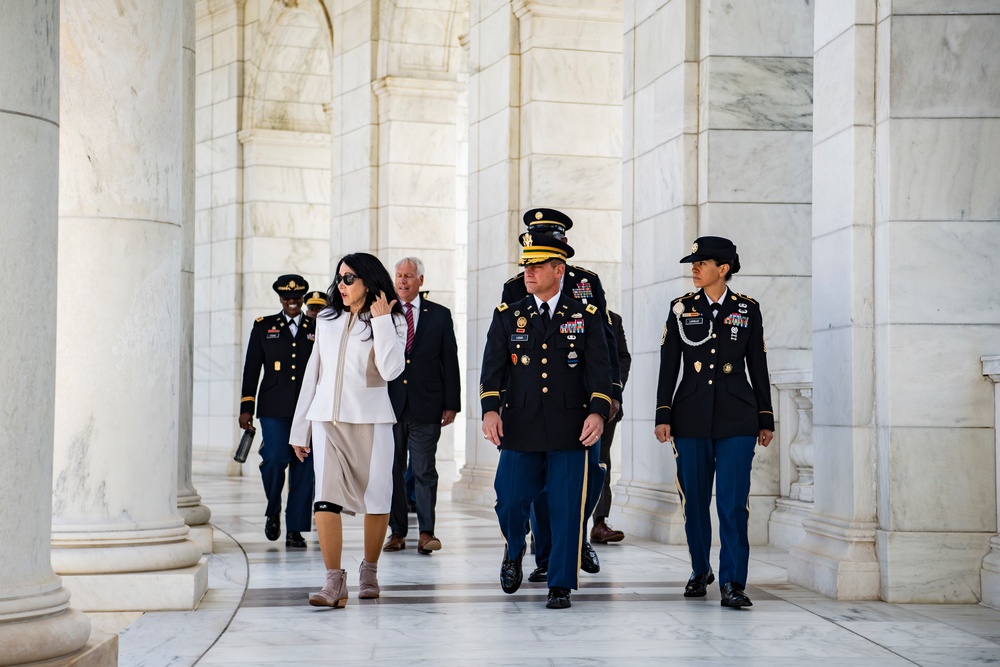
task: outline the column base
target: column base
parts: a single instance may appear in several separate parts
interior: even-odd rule
[[[71,591],[74,607],[86,611],[104,612],[113,611],[175,611],[195,609],[207,590],[208,582],[208,564],[202,557],[197,564],[191,567],[168,570],[110,574],[62,575],[63,586]]]
[[[802,522],[805,538],[789,551],[787,570],[789,582],[799,585],[834,599],[857,600],[879,600],[880,570],[875,551],[875,534],[876,524],[845,521],[814,513]]]
[[[989,553],[991,533],[956,533],[884,531],[879,529],[876,533],[876,547],[882,574],[881,599],[890,603],[979,603],[981,594],[980,567],[984,560],[983,555]]]
[[[200,496],[195,496],[195,500],[191,502],[182,502],[186,499],[178,499],[177,511],[184,520],[185,524],[191,527],[207,524],[211,517],[211,510],[207,507],[200,503]]]
[[[613,489],[614,503],[612,507],[610,520],[627,534],[650,539],[667,544],[687,544],[679,496],[676,492],[665,491],[661,488],[620,481]]]
[[[46,665],[53,664],[64,664],[50,661],[74,656],[85,650],[88,644],[88,638],[92,633],[89,619],[79,611],[73,608],[52,615],[20,621],[8,621],[0,624],[0,666],[31,664],[44,661]],[[117,664],[117,636],[115,636],[115,662],[106,664]]]
[[[460,479],[453,484],[451,492],[453,501],[488,507],[493,507],[496,501],[496,495],[494,484],[496,469],[465,465],[462,469]]]
[[[984,557],[981,567],[981,603],[1000,610],[1000,535],[995,535],[990,538],[990,552]]]
[[[210,525],[199,525],[190,527],[190,532],[188,538],[200,546],[203,555],[213,554],[214,548],[214,528]]]
[[[813,503],[783,498],[776,500],[776,508],[769,518],[768,532],[770,544],[788,550],[795,546],[804,539],[806,533],[802,525],[803,521],[809,516],[813,508]]]
[[[116,667],[118,663],[118,635],[94,630],[84,647],[74,654],[58,659],[26,664],[21,667],[69,667]]]

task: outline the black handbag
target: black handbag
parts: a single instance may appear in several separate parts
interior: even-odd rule
[[[246,460],[252,445],[253,440],[255,433],[255,429],[245,430],[241,438],[234,455],[234,460],[240,463],[244,463]]]

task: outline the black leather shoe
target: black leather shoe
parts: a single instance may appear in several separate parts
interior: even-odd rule
[[[594,575],[600,571],[600,565],[598,557],[595,551],[589,542],[584,541],[582,546],[581,557],[581,569],[586,572]]]
[[[272,516],[267,516],[265,526],[265,535],[268,540],[275,541],[280,537],[281,531],[280,515],[274,515]]]
[[[685,588],[684,597],[704,597],[707,593],[707,585],[711,584],[715,581],[715,577],[714,573],[710,571],[707,575],[697,575],[692,573]]]
[[[534,583],[543,582],[547,582],[547,566],[539,566],[534,569],[528,576],[528,581]]]
[[[560,609],[572,607],[570,599],[571,592],[568,588],[558,587],[551,587],[549,590],[546,607],[552,609]]]
[[[500,571],[500,581],[502,590],[508,594],[512,594],[517,591],[521,584],[523,575],[522,568],[522,560],[526,549],[523,547],[519,555],[513,560],[508,557],[506,548]]]
[[[285,544],[286,548],[306,548],[306,542],[299,531],[287,531]]]
[[[725,607],[738,608],[752,606],[752,602],[743,590],[743,586],[734,582],[727,582],[721,586],[721,605]]]

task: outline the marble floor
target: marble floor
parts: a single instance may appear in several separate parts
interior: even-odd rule
[[[603,569],[596,575],[583,574],[583,587],[573,595],[571,610],[547,610],[545,585],[526,582],[514,596],[502,593],[497,580],[503,543],[492,510],[439,500],[437,532],[445,548],[431,556],[417,555],[412,539],[405,551],[383,555],[379,564],[380,600],[357,600],[357,572],[361,559],[361,519],[345,516],[345,560],[351,597],[345,610],[308,607],[306,597],[323,584],[324,570],[314,533],[305,551],[292,551],[263,537],[263,495],[257,478],[201,478],[195,484],[213,513],[216,552],[209,557],[211,587],[197,610],[189,612],[147,612],[120,632],[120,666],[125,667],[266,665],[270,666],[345,665],[728,665],[780,667],[807,664],[856,666],[861,659],[883,667],[907,665],[943,666],[1000,664],[1000,611],[977,605],[895,605],[877,602],[836,602],[785,582],[785,552],[771,547],[752,550],[748,591],[755,604],[751,609],[731,610],[720,607],[715,585],[707,598],[687,600],[681,595],[688,573],[686,548],[630,538],[619,544],[597,546]]]

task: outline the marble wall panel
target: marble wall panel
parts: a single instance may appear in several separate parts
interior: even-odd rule
[[[813,281],[813,290],[812,301],[815,313],[814,331],[830,329],[840,329],[851,325],[855,311],[854,301],[864,288],[864,284],[855,284],[850,268],[853,264],[855,239],[858,234],[853,227],[845,229],[813,239],[813,276],[823,277]],[[827,276],[840,276],[839,280],[828,279]],[[858,266],[858,271],[864,270]]]
[[[954,14],[992,15],[1000,13],[995,3],[990,0],[953,0],[947,3],[936,2],[932,0],[893,0],[891,5],[878,5],[878,17],[880,21],[888,16],[890,12],[894,15],[917,15]]]
[[[821,509],[823,517],[841,517],[845,521],[874,522],[876,518],[875,507],[875,498],[877,486],[875,451],[875,432],[873,427],[860,424],[836,425],[815,423],[813,434],[815,461],[814,470],[821,471],[814,489],[816,509]],[[818,395],[814,387],[814,402],[825,399]],[[818,337],[814,339],[814,349],[818,348],[821,343]]]
[[[884,154],[892,166],[886,180],[886,217],[897,220],[996,220],[1000,204],[1000,188],[995,187],[1000,173],[1000,118],[976,119],[893,120],[891,129],[883,128],[883,133],[888,135],[888,151]]]
[[[503,164],[512,156],[516,154],[520,133],[520,124],[521,110],[512,108],[502,110],[495,114],[481,120],[477,125],[478,141],[471,143],[476,149],[470,148],[470,153],[475,150],[478,160],[474,163],[481,170]]]
[[[251,238],[243,240],[243,253],[244,275],[251,272],[265,274],[264,279],[267,284],[266,288],[273,294],[270,285],[278,275],[291,272],[300,273],[304,275],[328,275],[329,267],[329,247],[326,240],[316,241],[282,238]]]
[[[687,60],[697,60],[697,44],[690,45],[691,38],[695,34],[684,29],[692,13],[688,11],[685,0],[672,0],[640,20],[640,12],[636,11],[635,42],[635,60],[632,64],[637,89],[644,88],[674,67]]]
[[[235,240],[225,240],[208,244],[210,254],[211,270],[214,275],[228,275],[237,273],[237,255],[239,251],[239,242]]]
[[[375,122],[375,98],[370,88],[358,88],[353,90],[346,91],[342,94],[337,96],[337,101],[335,105],[335,116],[338,127],[341,133],[370,126]]]
[[[454,167],[447,167],[391,163],[380,168],[380,186],[378,190],[379,205],[384,206],[390,205],[418,206],[430,204],[453,207]],[[439,197],[433,194],[440,193]]]
[[[710,56],[754,56],[809,57],[813,54],[812,8],[811,3],[787,0],[761,0],[750,3],[733,0],[707,0],[701,3],[700,29],[702,54]]]
[[[849,431],[839,433],[830,432],[829,438],[846,438],[851,427],[874,423],[874,409],[874,332],[869,330],[844,327],[815,332],[813,336],[813,349],[823,349],[823,355],[814,355],[813,364],[814,376],[822,380],[814,385],[814,423],[815,427],[840,427]],[[835,440],[829,444],[833,447],[845,446],[851,441],[842,439],[839,444]]]
[[[811,201],[811,179],[803,178],[804,174],[811,174],[811,149],[812,135],[808,132],[746,132],[715,130],[707,135],[706,156],[710,156],[706,197],[712,201],[745,202],[804,203]]]
[[[530,58],[525,55],[521,73],[521,88],[527,98],[534,101],[569,102],[620,106],[622,97],[621,78],[622,61],[620,54],[552,49],[538,49],[530,52]]]
[[[506,219],[508,208],[511,201],[516,201],[517,187],[517,165],[511,162],[503,162],[481,169],[478,176],[478,187],[476,191],[478,199],[478,209],[470,208],[470,219],[484,221],[497,216],[504,216],[500,219]],[[516,227],[509,232],[516,233]]]
[[[212,125],[213,137],[219,138],[234,134],[239,130],[238,123],[241,116],[242,104],[242,100],[238,98],[233,98],[212,104]]]
[[[818,237],[870,220],[874,206],[874,161],[871,148],[874,143],[874,127],[855,126],[814,146],[812,206],[813,234]]]
[[[196,95],[199,107],[204,107],[214,102],[213,96],[214,78],[214,74],[211,70],[195,77]]]
[[[339,139],[341,146],[337,170],[341,173],[353,172],[367,167],[374,163],[375,153],[378,148],[378,142],[371,126],[364,126],[357,129],[341,133]]]
[[[512,107],[518,106],[520,81],[519,70],[520,57],[511,57],[485,67],[477,74],[479,94],[477,107],[480,119],[484,119]]]
[[[811,282],[810,277],[757,276],[744,276],[742,270],[730,283],[731,289],[751,297],[760,303],[764,322],[765,339],[768,351],[768,366],[771,371],[802,369],[802,362],[808,364],[811,358],[811,335],[812,321],[810,305]]]
[[[390,159],[395,162],[424,165],[449,166],[453,169],[456,161],[455,149],[455,125],[414,122],[395,121],[388,127],[388,141],[384,148],[381,142],[378,149],[388,151],[383,160]]]
[[[633,213],[635,220],[649,219],[659,213],[679,207],[685,202],[695,201],[697,183],[690,176],[690,167],[696,163],[697,137],[690,135],[684,135],[659,146],[650,152],[636,157],[634,161],[636,201]]]
[[[311,204],[253,201],[244,205],[244,211],[250,226],[249,233],[253,236],[284,237],[301,239],[328,240],[330,223],[329,208],[326,204]]]
[[[534,48],[564,48],[568,45],[582,51],[620,53],[622,48],[621,40],[620,21],[622,17],[622,2],[618,0],[612,2],[590,3],[590,7],[573,6],[579,12],[575,15],[548,15],[543,12],[530,14],[530,20],[522,19],[520,32],[521,50],[526,52]]]
[[[346,51],[338,58],[334,68],[334,79],[340,79],[339,83],[344,91],[351,91],[363,87],[367,88],[371,82],[373,52],[369,44],[365,42],[357,47]]]
[[[874,3],[866,2],[845,2],[841,0],[816,0],[814,14],[814,42],[817,52],[823,47],[841,36],[844,32],[861,25],[874,26],[876,15],[876,7]]]
[[[533,206],[535,202],[548,202],[548,206],[557,208],[574,207],[620,210],[621,194],[621,159],[548,155],[526,157],[521,162],[521,193],[522,208]]]
[[[701,94],[707,102],[701,105],[702,128],[713,129],[772,130],[808,131],[812,128],[813,87],[812,82],[812,58],[757,58],[709,57],[701,62]]]
[[[880,568],[883,574],[880,593],[883,600],[894,603],[976,604],[982,597],[980,570],[983,554],[990,550],[988,533],[968,533],[929,531],[907,532],[896,531],[888,532],[879,530],[876,542]]]
[[[523,108],[521,114],[524,130],[521,134],[521,154],[546,154],[576,156],[591,156],[621,160],[622,146],[621,137],[622,111],[620,106],[567,103],[533,102]],[[588,132],[581,132],[581,128],[587,128]]]
[[[235,204],[232,204],[211,209],[210,213],[211,229],[211,241],[217,241],[239,237],[243,221],[238,216],[242,214],[242,206]]]
[[[708,202],[699,207],[699,229],[702,234],[729,237],[737,244],[743,268],[738,276],[759,274],[765,270],[774,257],[781,257],[782,274],[809,277],[812,273],[812,239],[801,231],[809,226],[812,210],[811,204],[773,204]]]
[[[881,356],[879,381],[883,390],[877,400],[882,423],[891,424],[894,429],[901,427],[950,428],[955,427],[988,428],[992,425],[991,409],[993,402],[992,388],[974,371],[981,368],[979,358],[995,347],[997,325],[973,325],[957,323],[950,326],[927,324],[876,326],[876,342]],[[930,378],[938,390],[929,398],[925,388]]]
[[[505,59],[510,56],[516,56],[520,52],[518,37],[517,21],[509,5],[491,13],[483,18],[482,22],[475,27],[477,39],[473,40],[478,50],[478,64],[481,69]]]
[[[212,33],[212,69],[217,69],[226,66],[230,61],[234,54],[238,52],[238,45],[242,28],[234,25],[227,28],[217,29]]]
[[[885,499],[890,507],[880,510],[880,524],[883,529],[904,531],[939,531],[946,527],[949,532],[981,532],[993,535],[997,521],[995,499],[994,437],[988,428],[952,428],[939,424],[939,428],[893,426],[890,433],[880,436],[888,439],[888,469],[880,471]]]
[[[373,5],[368,2],[360,2],[349,8],[345,8],[334,16],[334,43],[339,52],[342,53],[353,50],[366,44],[371,38],[373,27]]]

